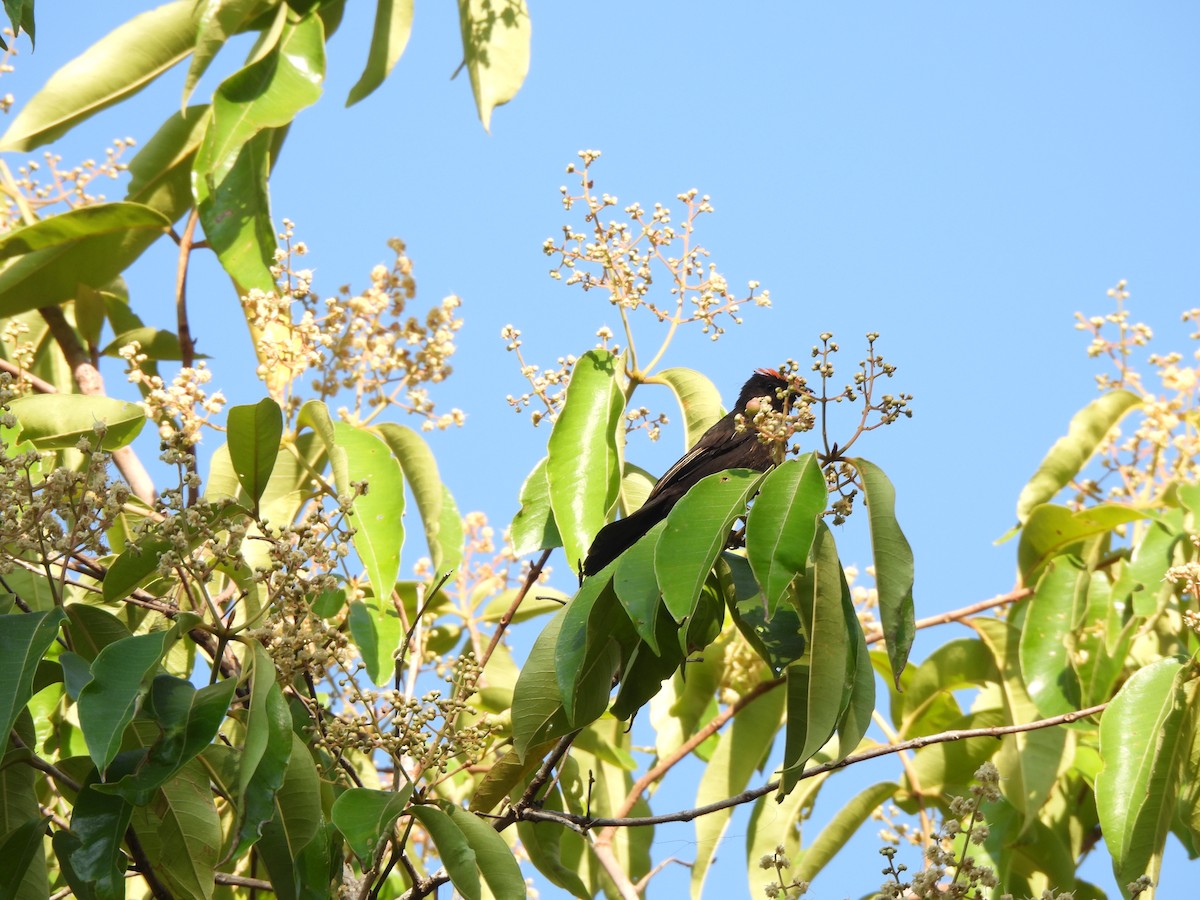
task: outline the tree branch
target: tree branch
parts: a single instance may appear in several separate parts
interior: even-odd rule
[[[1109,704],[1105,703],[1084,709],[1024,724],[973,729],[959,729],[911,739],[897,744],[881,746],[849,756],[842,760],[819,765],[803,772],[800,778],[805,779],[872,759],[906,750],[917,749],[933,744],[944,743],[979,737],[999,737],[1009,734],[1032,731],[1069,723],[1101,713]],[[640,817],[606,818],[581,816],[552,810],[529,808],[520,810],[518,818],[528,821],[558,822],[573,828],[641,827],[674,822],[686,822],[705,815],[752,801],[777,789],[781,783],[777,779],[765,785],[707,805],[664,815]]]
[[[1032,588],[1018,588],[1010,592],[951,611],[917,620],[915,624],[917,630],[960,620],[990,609],[1010,604],[1032,594]],[[866,641],[868,645],[883,641],[884,635],[880,632],[874,632],[866,636]]]
[[[58,306],[46,306],[38,310],[72,370],[75,381],[81,393],[91,396],[105,396],[103,379],[98,370],[92,364],[78,338]],[[156,493],[151,477],[131,447],[125,446],[112,451],[113,462],[126,480],[135,495],[152,507]]]

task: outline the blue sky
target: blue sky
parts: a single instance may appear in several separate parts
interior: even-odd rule
[[[467,410],[466,428],[432,438],[445,477],[462,509],[483,509],[497,526],[511,519],[521,479],[544,452],[548,429],[533,430],[504,403],[524,387],[498,333],[508,321],[523,329],[527,358],[542,363],[587,349],[598,326],[618,324],[605,302],[550,281],[540,243],[565,221],[557,194],[580,148],[602,149],[596,188],[647,206],[693,186],[710,195],[716,209],[699,236],[734,285],[756,278],[773,294],[773,309],[747,311],[745,324],[714,345],[697,333],[678,340],[663,363],[701,369],[731,398],[752,369],[806,354],[820,332],[833,331],[853,364],[864,332],[880,331],[879,350],[899,368],[893,387],[914,394],[914,419],[875,433],[859,450],[887,470],[897,488],[899,515],[916,552],[918,616],[951,609],[1011,588],[1015,545],[992,546],[1014,521],[1015,495],[1072,414],[1095,396],[1094,372],[1072,314],[1108,312],[1107,287],[1128,278],[1133,314],[1156,329],[1158,349],[1190,352],[1178,313],[1200,303],[1200,91],[1200,6],[1188,3],[823,4],[533,3],[532,69],[517,99],[494,113],[490,136],[477,122],[466,76],[450,81],[461,55],[454,4],[418,3],[411,44],[387,83],[364,103],[342,108],[364,58],[373,4],[353,4],[330,47],[326,95],[293,126],[272,182],[273,210],[296,221],[323,294],[349,281],[361,286],[393,234],[407,240],[422,303],[459,293],[466,321],[452,379],[435,395],[440,405]],[[236,300],[213,261],[197,260],[193,327],[220,387],[235,404],[259,398]],[[38,50],[24,53],[0,87],[23,103],[53,70],[144,4],[62,2],[40,8]],[[117,135],[146,140],[178,100],[181,70],[131,102],[95,118],[59,146],[67,161],[97,154]],[[161,241],[130,275],[133,301],[149,320],[167,309],[174,248]],[[843,871],[817,882],[817,896],[858,895],[876,884],[872,837]],[[742,888],[741,819],[734,819],[713,880]],[[675,427],[653,448],[635,440],[629,456],[651,470],[663,470],[682,448]],[[687,826],[660,836],[660,855],[690,856]],[[1161,897],[1182,889],[1182,856],[1175,847]],[[854,519],[839,537],[848,563],[862,545]],[[229,47],[213,68],[227,74],[241,50]],[[916,645],[917,659],[948,636],[941,631]],[[1092,866],[1087,876],[1111,889],[1107,865]],[[685,883],[686,875],[664,874],[654,893]],[[888,777],[879,764],[850,778]]]

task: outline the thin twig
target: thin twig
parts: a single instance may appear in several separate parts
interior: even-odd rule
[[[819,765],[805,771],[799,776],[801,780],[876,758],[905,750],[918,749],[933,744],[944,743],[979,737],[1000,737],[1007,734],[1026,732],[1073,722],[1102,712],[1109,705],[1106,703],[1033,722],[1014,725],[972,729],[959,729],[911,739],[895,745],[884,745],[849,756],[842,760]],[[639,827],[675,822],[691,821],[698,817],[753,801],[777,789],[781,783],[777,779],[765,785],[707,805],[673,813],[656,816],[616,818],[590,817],[544,809],[526,808],[519,811],[518,818],[528,821],[558,822],[577,829],[588,829],[598,827]]]
[[[480,662],[480,669],[484,668],[514,617],[521,603],[532,587],[537,581],[552,552],[552,549],[546,549],[535,563],[531,567],[522,585],[510,606],[502,616]]]
[[[984,611],[1013,603],[1031,594],[1032,590],[1028,588],[1019,588],[1001,595],[958,609],[917,620],[914,627],[918,630],[963,619]],[[883,632],[874,632],[866,636],[866,644],[873,644],[884,640]]]

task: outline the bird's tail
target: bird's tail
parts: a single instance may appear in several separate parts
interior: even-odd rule
[[[628,516],[608,524],[599,531],[591,545],[583,565],[583,574],[587,576],[594,575],[614,560],[630,547],[656,524],[666,516],[670,509],[669,505],[650,502]]]

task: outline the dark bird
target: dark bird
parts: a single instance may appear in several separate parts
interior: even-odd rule
[[[639,509],[626,517],[608,524],[599,531],[591,545],[583,565],[583,575],[594,575],[619,556],[666,516],[687,491],[706,476],[731,468],[745,468],[764,472],[774,464],[771,447],[761,441],[752,426],[738,432],[736,417],[747,414],[747,405],[756,398],[769,397],[773,409],[782,410],[786,401],[783,394],[789,382],[775,369],[758,369],[743,386],[733,410],[708,429],[690,450],[660,477]]]

